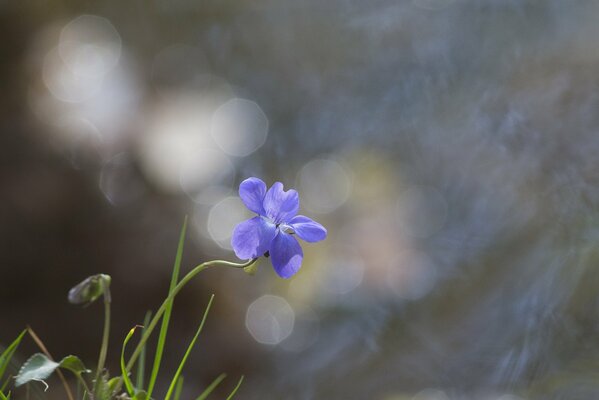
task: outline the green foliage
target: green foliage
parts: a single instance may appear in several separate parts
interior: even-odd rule
[[[166,337],[174,300],[171,296],[171,300],[167,301],[165,312],[162,318],[162,323],[157,345],[154,361],[147,392],[149,397],[151,396],[157,377],[166,340]],[[169,290],[169,297],[173,294],[174,290],[177,285],[181,263],[187,227],[187,219],[186,217],[181,231],[174,265]]]
[[[236,394],[240,387],[244,379],[244,376],[242,375],[239,380],[236,386],[227,398],[227,400],[229,400],[233,399],[234,395]]]
[[[104,372],[99,378],[97,382],[95,382],[95,391],[94,398],[97,400],[109,400],[113,399],[116,392],[116,386],[120,381],[120,377],[117,377],[110,379],[108,375]]]
[[[59,366],[64,369],[66,369],[70,371],[76,375],[79,375],[83,373],[88,373],[92,370],[87,369],[83,363],[77,356],[69,355],[61,360]]]
[[[138,326],[131,329],[125,338],[122,347],[120,362],[121,368],[122,378],[125,385],[127,391],[129,395],[133,397],[135,395],[135,391],[133,386],[131,382],[126,369],[125,358],[124,359],[125,349],[127,344],[130,340]]]
[[[177,383],[174,395],[174,400],[180,400],[180,398],[183,386],[183,382],[184,380],[182,376],[177,380]]]
[[[86,369],[81,360],[75,356],[70,355],[64,358],[59,362],[55,362],[42,353],[37,353],[32,356],[23,364],[15,381],[15,386],[18,387],[32,381],[37,381],[41,382],[47,387],[45,380],[58,368],[62,368],[71,371],[78,377],[80,377],[82,373],[91,372],[90,370]]]
[[[21,386],[34,381],[42,382],[47,387],[46,381],[55,371],[60,374],[60,369],[68,370],[75,375],[82,390],[82,400],[150,400],[159,372],[175,296],[194,276],[208,267],[221,266],[243,269],[250,274],[255,270],[256,260],[241,264],[224,261],[211,261],[198,265],[179,280],[180,271],[187,226],[187,218],[180,234],[168,295],[158,310],[153,315],[150,311],[145,316],[143,333],[129,360],[125,359],[126,349],[139,325],[131,329],[123,340],[120,357],[120,375],[111,378],[104,369],[104,362],[107,350],[110,321],[110,276],[102,274],[90,276],[69,291],[69,299],[72,303],[88,305],[103,295],[105,306],[105,316],[104,331],[98,364],[94,376],[87,378],[83,375],[91,372],[78,357],[70,355],[57,362],[51,359],[42,342],[33,335],[35,341],[45,354],[39,353],[33,355],[23,364],[15,381],[15,386]],[[181,360],[163,400],[180,400],[183,387],[182,371],[202,331],[215,296],[211,295],[198,328],[187,348]],[[147,387],[145,386],[147,341],[158,323],[161,324],[152,366]],[[0,382],[11,359],[26,332],[24,331],[0,355]],[[226,377],[224,373],[213,381],[196,400],[205,400]],[[6,394],[4,390],[10,382],[8,378],[0,390],[0,400],[10,400],[10,393]],[[228,398],[232,399],[243,381],[243,375]],[[130,372],[138,360],[134,385],[130,377]],[[68,384],[64,381],[68,396],[72,398]],[[89,388],[93,382],[93,391]],[[121,392],[124,384],[125,393]]]
[[[19,335],[0,355],[0,382],[1,382],[11,360],[14,354],[27,331],[23,330]],[[6,379],[0,386],[0,395],[6,397],[3,392],[8,384],[9,380],[10,379]],[[1,396],[0,400],[3,400]]]
[[[205,400],[220,383],[226,378],[226,374],[222,373],[224,374],[219,375],[202,393],[196,400]]]
[[[211,295],[210,299],[204,313],[202,320],[196,333],[189,345],[179,365],[174,377],[172,381],[165,397],[165,400],[170,400],[171,395],[180,376],[183,368],[203,328],[205,322],[212,303],[215,295]]]
[[[141,349],[140,356],[137,368],[136,387],[144,387],[145,370],[146,358],[146,347],[147,347],[144,343]],[[146,327],[149,325],[152,314],[152,312],[148,311],[145,316],[143,326]]]
[[[16,378],[16,386],[18,387],[31,381],[39,381],[45,384],[45,380],[59,367],[59,363],[53,361],[49,359],[42,353],[36,353],[27,360],[20,369],[19,374]]]

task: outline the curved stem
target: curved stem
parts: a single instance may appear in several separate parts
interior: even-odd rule
[[[30,326],[27,326],[27,330],[29,334],[34,341],[42,351],[50,360],[55,361],[51,355],[41,340],[33,330]],[[74,397],[64,375],[60,369],[57,369],[56,371],[65,389],[67,396],[69,400],[74,400]],[[29,385],[26,385],[28,391],[29,389]]]
[[[110,311],[111,298],[109,285],[103,278],[101,281],[101,285],[103,285],[103,296],[105,312],[104,313],[104,324],[102,342],[99,356],[94,385],[94,395],[97,394],[96,392],[99,385],[99,381],[101,377],[102,370],[104,369],[109,341],[110,323]]]
[[[252,259],[242,264],[220,260],[208,261],[197,266],[187,273],[175,287],[172,292],[163,302],[153,317],[148,326],[145,327],[144,332],[139,342],[133,352],[126,366],[126,371],[129,373],[140,354],[142,349],[165,311],[168,303],[171,300],[178,294],[185,285],[199,273],[204,270],[211,267],[219,266],[235,268],[245,268],[250,266],[256,262],[258,258]]]
[[[85,392],[87,392],[89,397],[90,396],[93,399],[95,399],[95,394],[93,394],[89,387],[87,383],[80,373],[77,373],[76,376],[79,382],[83,387]],[[86,397],[85,395],[84,398]]]

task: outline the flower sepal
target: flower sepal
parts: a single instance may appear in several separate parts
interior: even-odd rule
[[[254,262],[247,266],[243,268],[244,272],[251,276],[255,275],[258,269],[259,261],[259,259],[256,259]]]

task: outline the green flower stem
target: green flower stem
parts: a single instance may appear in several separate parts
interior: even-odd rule
[[[172,293],[166,298],[156,313],[147,327],[145,327],[144,332],[138,344],[134,350],[126,366],[126,372],[129,373],[137,360],[145,344],[164,313],[168,303],[176,296],[185,285],[199,273],[208,268],[218,266],[243,269],[248,267],[255,263],[258,259],[252,259],[245,263],[241,264],[220,260],[208,261],[197,266],[184,276],[174,289]],[[120,389],[120,383],[117,388]]]
[[[109,341],[110,326],[111,302],[111,298],[109,284],[105,279],[101,280],[105,312],[104,313],[105,318],[104,321],[104,325],[102,341],[98,362],[95,379],[94,386],[94,394],[98,394],[96,392],[99,386],[99,382],[101,378],[102,371],[104,367],[106,359]]]

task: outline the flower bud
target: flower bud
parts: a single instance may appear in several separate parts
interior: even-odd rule
[[[80,304],[89,305],[103,295],[110,296],[109,288],[111,280],[111,276],[104,274],[97,274],[87,278],[71,289],[68,294],[68,299],[71,304]],[[111,301],[109,297],[107,301]]]

